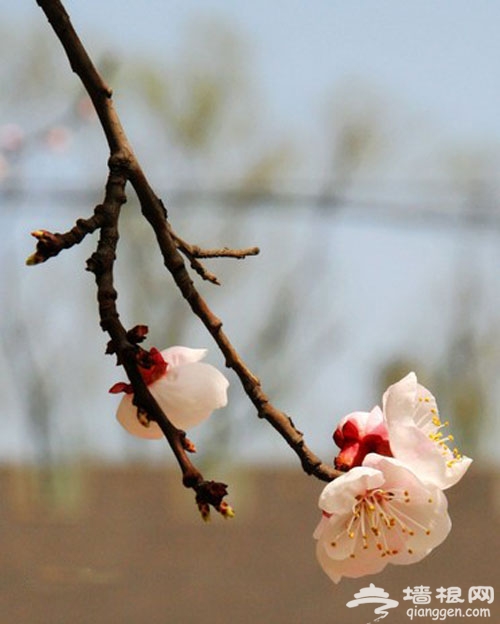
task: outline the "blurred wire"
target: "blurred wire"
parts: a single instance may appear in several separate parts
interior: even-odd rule
[[[396,225],[417,225],[425,227],[448,226],[484,228],[500,226],[500,198],[492,194],[487,196],[487,201],[474,201],[473,197],[455,194],[455,198],[449,197],[438,200],[402,200],[380,197],[375,198],[337,195],[325,196],[319,193],[294,191],[243,191],[239,189],[192,190],[185,188],[174,188],[159,193],[170,207],[180,207],[191,206],[196,209],[217,205],[220,209],[240,211],[270,209],[298,209],[321,210],[325,216],[340,216],[351,219],[390,223]],[[66,210],[71,206],[86,204],[90,207],[100,199],[97,193],[81,187],[37,188],[27,185],[27,187],[8,187],[0,190],[0,201],[3,205],[0,216],[6,218],[18,218],[40,210],[40,203],[52,203],[51,210]],[[17,204],[21,201],[28,203],[20,212]],[[7,205],[12,203],[12,211]]]

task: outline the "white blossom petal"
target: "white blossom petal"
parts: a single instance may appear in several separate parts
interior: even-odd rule
[[[327,484],[320,495],[319,502],[319,506],[324,512],[338,514],[347,513],[351,510],[353,499],[358,495],[370,489],[376,488],[382,484],[384,480],[383,476],[380,471],[369,467],[354,467],[346,473]]]
[[[331,559],[325,546],[326,541],[318,541],[316,548],[317,559],[325,573],[337,584],[343,576],[350,578],[358,578],[365,575],[378,573],[386,567],[388,561],[380,557],[376,557],[366,561],[361,558],[359,549],[353,550],[354,558],[348,557],[341,561]]]
[[[210,416],[213,410],[227,405],[227,390],[229,383],[222,373],[210,364],[194,362],[166,370],[167,374],[152,384],[149,389],[165,413],[173,424],[180,429],[188,429],[198,424]]]
[[[391,385],[384,394],[382,406],[385,418],[389,412],[392,420],[397,418],[399,423],[403,425],[414,425],[413,413],[416,401],[417,385],[417,379],[414,372],[411,372],[396,384]]]
[[[148,422],[144,420],[148,425],[144,424],[138,419],[137,412],[137,406],[133,405],[133,395],[129,394],[125,394],[122,398],[117,411],[116,417],[118,421],[125,429],[129,433],[137,437],[148,439],[159,439],[163,437],[163,433],[157,423],[153,421]]]
[[[173,367],[177,367],[182,365],[199,361],[205,357],[208,351],[207,349],[196,349],[180,346],[172,346],[160,352],[162,356],[169,366]]]
[[[207,349],[195,349],[179,346],[175,346],[160,352],[168,365],[167,370],[155,381],[148,384],[148,389],[173,425],[180,429],[187,430],[208,418],[212,411],[227,404],[227,390],[229,383],[222,373],[211,365],[199,362],[207,353]],[[131,434],[145,439],[157,439],[163,437],[162,429],[153,421],[149,421],[145,415],[139,418],[137,408],[133,403],[133,394],[127,394],[122,398],[117,411],[117,418],[121,425]]]
[[[389,387],[383,398],[383,410],[386,421],[392,453],[398,459],[410,467],[421,479],[431,482],[443,489],[450,487],[460,480],[472,462],[470,458],[460,455],[456,449],[449,446],[453,439],[452,435],[444,436],[441,431],[447,424],[440,421],[435,399],[427,389],[418,383],[415,373],[411,373],[397,383]]]

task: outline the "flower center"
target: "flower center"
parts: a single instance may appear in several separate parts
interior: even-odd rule
[[[356,556],[355,551],[360,547],[364,550],[372,549],[375,555],[380,555],[381,557],[392,556],[399,554],[403,543],[407,542],[418,533],[427,536],[431,534],[430,528],[422,524],[411,515],[411,511],[408,507],[411,503],[410,491],[394,488],[389,490],[380,489],[370,490],[365,493],[356,496],[352,509],[352,515],[342,536],[346,533],[349,540],[353,540],[350,556],[353,560]],[[407,547],[407,552],[413,555],[412,547]],[[338,546],[336,542],[329,543],[334,548]],[[434,499],[428,498],[427,503],[432,504]]]
[[[449,468],[463,459],[457,447],[450,448],[449,443],[455,442],[452,434],[445,435],[441,430],[449,426],[449,421],[441,422],[438,411],[430,397],[425,396],[417,398],[420,404],[418,411],[422,412],[416,424],[421,427],[431,440],[438,446],[441,453],[446,459],[446,464]]]

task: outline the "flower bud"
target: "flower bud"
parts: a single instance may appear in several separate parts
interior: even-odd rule
[[[368,453],[375,453],[385,456],[392,456],[387,431],[382,412],[380,408],[376,407],[370,412],[353,412],[342,419],[333,435],[334,441],[341,450],[335,460],[335,466],[338,470],[347,471],[356,466],[360,466]]]

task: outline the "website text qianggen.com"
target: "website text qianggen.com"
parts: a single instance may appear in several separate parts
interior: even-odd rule
[[[467,618],[475,618],[490,617],[490,608],[468,608],[464,610],[460,607],[448,608],[410,607],[412,608],[407,609],[406,614],[410,619],[423,617],[430,618],[434,620],[444,620],[448,618],[464,617]]]

